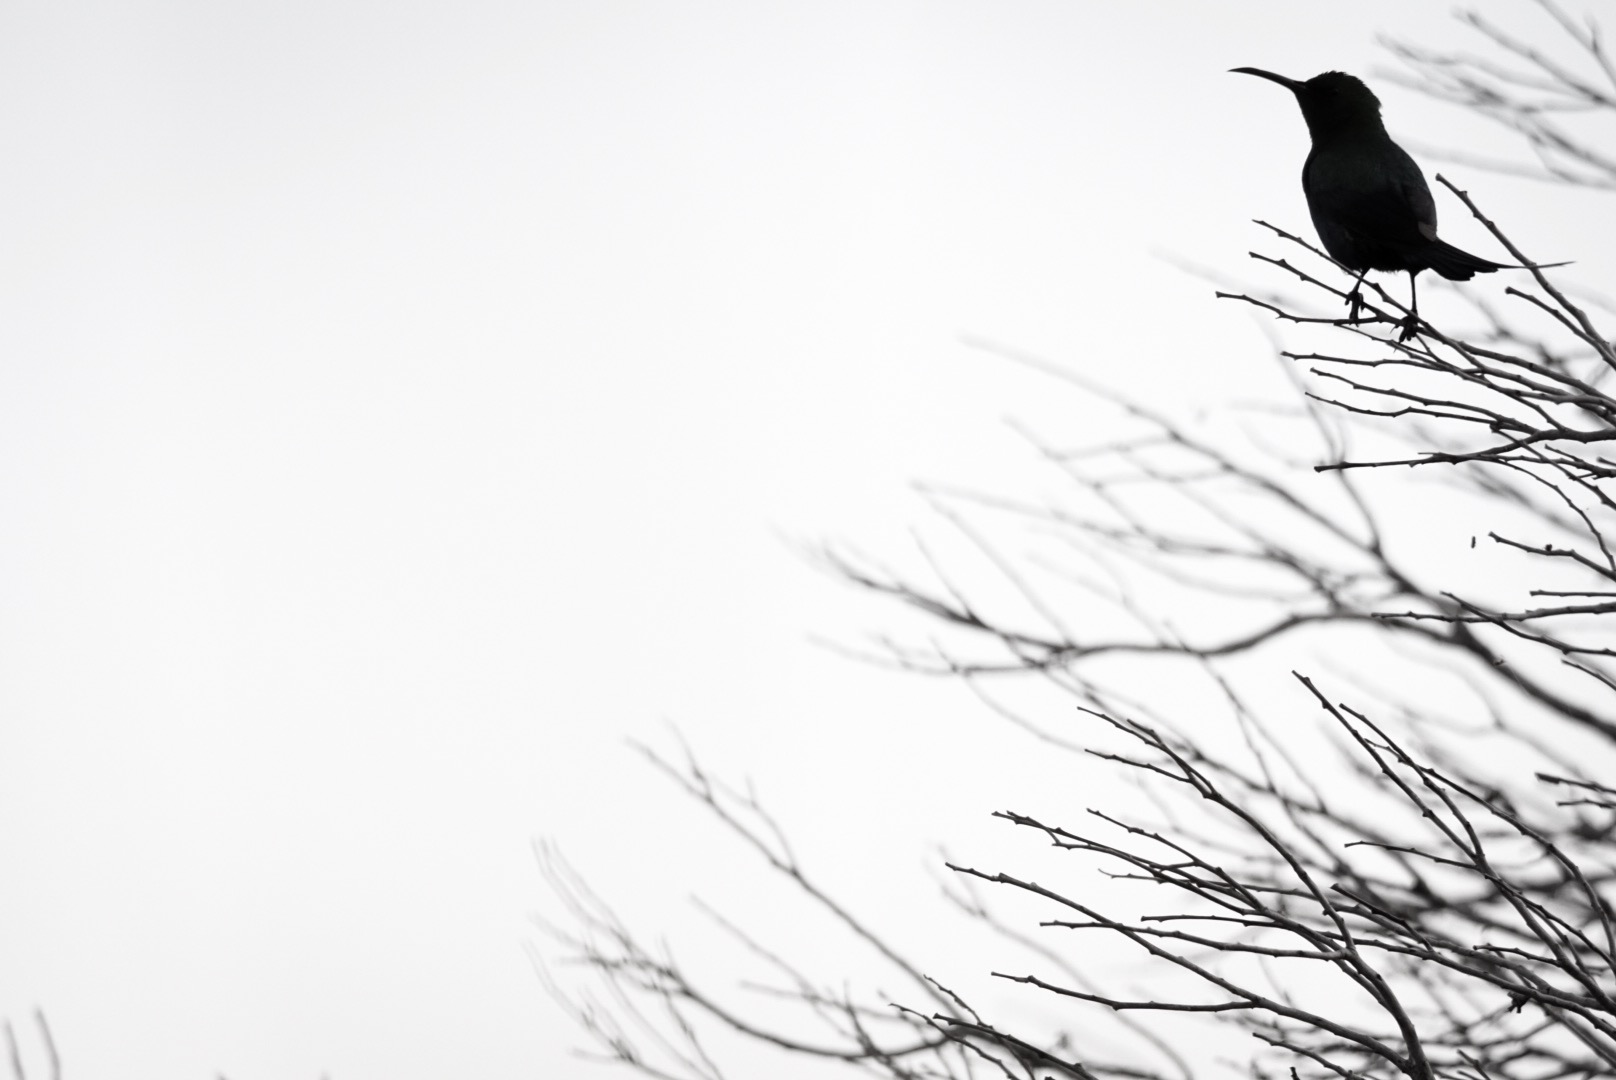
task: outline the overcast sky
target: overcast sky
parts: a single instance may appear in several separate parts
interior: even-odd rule
[[[1273,367],[1254,320],[1163,255],[1246,275],[1258,216],[1306,232],[1298,175],[1307,140],[1296,108],[1276,87],[1224,73],[1241,64],[1298,76],[1384,67],[1378,32],[1438,45],[1462,40],[1445,4],[961,2],[659,3],[618,0],[155,2],[8,3],[0,14],[0,858],[0,1006],[38,1069],[32,1009],[47,1011],[70,1077],[388,1080],[604,1076],[566,1056],[580,1041],[541,991],[523,948],[544,897],[529,843],[550,836],[636,914],[675,906],[728,850],[624,749],[631,736],[667,746],[670,719],[719,767],[753,776],[806,844],[837,852],[844,878],[920,877],[928,846],[986,816],[1004,731],[980,731],[959,692],[849,664],[808,641],[880,629],[879,619],[793,555],[792,540],[838,534],[880,551],[922,513],[909,480],[990,477],[1017,459],[1000,419],[1028,412],[1060,421],[1034,379],[961,344],[964,334],[991,337],[1179,404],[1232,396]],[[1394,134],[1433,144],[1465,129],[1437,107],[1377,81]],[[1446,199],[1444,235],[1485,254],[1489,241]],[[954,783],[949,762],[973,761],[981,783]],[[1477,193],[1530,190],[1471,173]]]

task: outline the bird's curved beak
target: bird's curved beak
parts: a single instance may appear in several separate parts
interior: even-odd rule
[[[1241,73],[1255,76],[1269,80],[1285,87],[1295,93],[1299,93],[1301,88],[1304,84],[1300,81],[1292,79],[1267,71],[1251,67],[1239,67],[1230,69],[1231,73]]]

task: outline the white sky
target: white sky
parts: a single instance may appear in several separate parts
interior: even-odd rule
[[[996,807],[949,764],[1028,755],[951,690],[854,667],[807,644],[809,632],[855,637],[881,620],[796,561],[783,537],[850,536],[879,551],[922,514],[910,478],[989,478],[1019,459],[998,418],[1043,407],[1039,382],[960,346],[961,333],[988,335],[1176,402],[1217,401],[1270,371],[1250,318],[1157,257],[1163,251],[1244,275],[1258,215],[1303,231],[1301,119],[1278,88],[1223,73],[1245,63],[1304,78],[1329,67],[1369,74],[1381,30],[1434,44],[1457,38],[1445,4],[816,2],[812,4],[567,2],[12,3],[0,13],[0,858],[0,1006],[38,1062],[30,1010],[47,1010],[71,1077],[574,1077],[594,1074],[565,1055],[579,1041],[541,993],[522,950],[543,897],[528,842],[552,836],[611,894],[646,912],[674,903],[729,852],[623,749],[625,736],[661,743],[670,717],[717,767],[754,776],[788,823],[853,878],[882,870],[915,880],[927,848]],[[1382,84],[1393,131],[1439,143],[1457,129],[1451,116]],[[1460,246],[1491,250],[1450,199],[1444,229]],[[1473,175],[1472,191],[1530,191]]]

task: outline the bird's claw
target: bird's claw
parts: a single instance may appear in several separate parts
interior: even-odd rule
[[[1364,305],[1360,288],[1355,287],[1353,291],[1346,296],[1348,311],[1346,322],[1355,323],[1359,321],[1359,315]]]
[[[1346,297],[1348,308],[1346,323],[1356,323],[1360,321],[1360,314],[1366,306],[1361,293],[1361,287],[1356,287]],[[1418,333],[1420,323],[1416,314],[1411,313],[1397,323],[1400,329],[1398,339],[1401,343],[1408,341]]]

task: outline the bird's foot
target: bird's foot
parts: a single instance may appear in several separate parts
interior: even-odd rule
[[[1410,314],[1400,322],[1401,330],[1398,336],[1399,342],[1405,342],[1417,335],[1420,322],[1417,315]]]
[[[1353,323],[1359,322],[1359,315],[1364,305],[1360,287],[1356,287],[1346,297],[1348,309],[1346,322]]]

